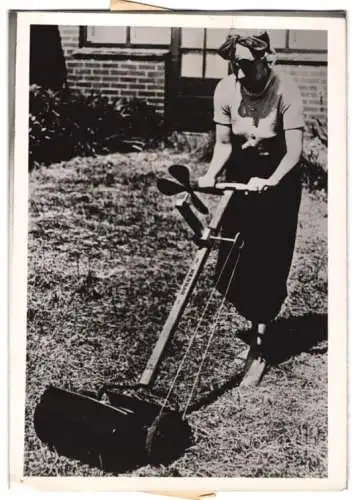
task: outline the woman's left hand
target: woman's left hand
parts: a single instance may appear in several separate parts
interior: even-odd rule
[[[270,188],[276,186],[277,183],[272,179],[270,178],[266,178],[252,177],[249,181],[247,185],[249,186],[250,191],[255,191],[262,192],[266,191]]]

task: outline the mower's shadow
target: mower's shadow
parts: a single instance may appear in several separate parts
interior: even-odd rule
[[[270,365],[277,365],[300,353],[307,352],[314,354],[324,354],[327,350],[327,340],[328,336],[327,315],[323,314],[308,314],[303,316],[277,320],[272,326],[264,343],[263,351]],[[239,372],[221,386],[216,388],[210,393],[191,406],[188,413],[196,411],[214,402],[227,391],[232,389],[240,384],[243,374]],[[245,343],[249,343],[249,332],[240,332],[239,336]]]

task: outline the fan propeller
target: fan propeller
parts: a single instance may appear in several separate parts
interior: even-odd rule
[[[157,180],[157,186],[159,191],[163,194],[169,196],[178,194],[183,192],[186,191],[185,187],[181,185],[181,184],[169,179],[163,178]]]
[[[208,209],[201,199],[197,196],[195,192],[190,179],[190,175],[189,171],[187,167],[182,165],[171,165],[168,170],[172,177],[177,181],[162,178],[157,181],[157,186],[159,190],[162,194],[169,195],[174,195],[182,192],[186,192],[190,194],[191,200],[193,204],[198,211],[203,214],[208,214]]]

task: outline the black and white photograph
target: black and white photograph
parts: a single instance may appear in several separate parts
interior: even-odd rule
[[[328,480],[329,472],[330,411],[329,385],[343,380],[345,359],[331,345],[332,332],[328,318],[331,256],[335,266],[335,254],[329,247],[330,170],[345,171],[345,160],[331,165],[328,86],[331,63],[329,55],[329,18],[322,23],[315,17],[268,17],[216,16],[122,15],[107,23],[108,15],[72,15],[66,23],[58,13],[43,21],[30,18],[27,25],[28,65],[26,72],[27,125],[25,178],[27,183],[25,365],[23,477],[171,478],[280,479]],[[339,317],[336,341],[345,341],[345,318]],[[339,298],[334,313],[340,315],[340,282],[333,283],[331,296]],[[336,351],[340,361],[330,364],[329,359]]]

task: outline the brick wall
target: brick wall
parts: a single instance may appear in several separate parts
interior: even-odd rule
[[[298,85],[303,98],[304,106],[305,118],[307,122],[314,118],[317,118],[323,121],[327,121],[327,65],[306,64],[306,65],[300,63],[295,65],[285,64],[280,64],[276,66],[283,71],[291,74]]]
[[[62,42],[62,46],[64,51],[65,56],[69,61],[73,52],[78,50],[79,44],[79,33],[80,35],[79,27],[75,26],[59,26],[59,30],[61,35]]]
[[[157,50],[103,48],[82,48],[78,50],[80,46],[80,37],[79,26],[60,26],[63,47],[66,58],[68,74],[68,82],[72,89],[79,89],[86,93],[97,90],[110,97],[138,97],[153,105],[160,111],[164,111],[167,85],[167,51]],[[316,118],[327,120],[327,64],[323,55],[313,54],[293,54],[281,54],[277,66],[280,70],[290,73],[298,83],[304,102],[306,121]]]
[[[163,111],[165,92],[165,63],[162,61],[153,61],[145,62],[140,60],[136,61],[116,60],[85,59],[79,59],[69,62],[70,75],[69,78],[69,85],[74,89],[80,89],[84,92],[99,91],[104,95],[114,98],[119,97],[136,97],[145,100],[159,109]]]
[[[68,84],[73,89],[78,89],[88,94],[94,91],[99,91],[104,95],[112,98],[121,97],[135,97],[144,100],[159,110],[164,111],[165,99],[166,76],[165,65],[165,51],[157,50],[153,51],[141,50],[136,51],[136,57],[130,55],[133,50],[128,51],[113,49],[91,48],[79,49],[79,28],[74,26],[62,26],[60,29],[63,47],[67,62],[68,78]]]

